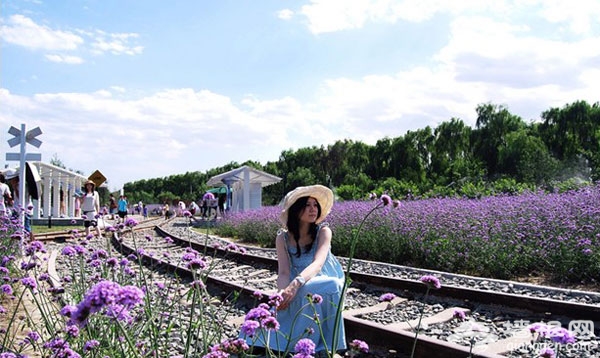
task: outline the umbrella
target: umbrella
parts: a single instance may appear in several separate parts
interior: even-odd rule
[[[208,193],[219,194],[226,194],[227,192],[227,188],[223,186],[224,187],[218,187],[207,190]]]
[[[206,192],[203,196],[203,200],[211,200],[215,199],[215,198],[214,194],[210,192]]]

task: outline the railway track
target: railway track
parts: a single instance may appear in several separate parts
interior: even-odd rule
[[[427,271],[413,270],[398,266],[355,260],[351,274],[352,283],[346,295],[344,317],[348,342],[356,338],[369,342],[374,355],[403,357],[409,354],[416,335],[414,328],[420,326],[414,357],[538,357],[542,342],[533,343],[529,326],[534,323],[559,324],[566,328],[578,321],[580,327],[587,323],[584,339],[577,340],[579,347],[570,346],[574,357],[600,357],[596,328],[600,319],[600,296],[596,293],[557,289]],[[239,292],[241,296],[252,297],[256,291],[271,293],[276,289],[276,263],[274,251],[249,247],[243,248],[219,238],[190,231],[187,219],[176,219],[169,222],[158,221],[138,224],[131,234],[124,233],[112,240],[113,247],[125,256],[137,253],[151,270],[174,273],[179,277],[193,277],[192,273],[186,266],[183,257],[190,249],[203,254],[211,268],[206,281],[225,297],[231,292]],[[426,296],[426,286],[418,280],[419,275],[433,274],[443,282],[440,290],[430,290]],[[226,324],[234,331],[243,320],[243,313],[228,320]],[[240,302],[236,308],[238,313],[251,309],[246,300]],[[389,301],[380,302],[384,294],[396,296]],[[464,321],[457,312],[466,314]],[[491,289],[502,284],[506,284],[503,288]],[[348,261],[341,258],[344,266]],[[556,299],[548,296],[565,298]]]

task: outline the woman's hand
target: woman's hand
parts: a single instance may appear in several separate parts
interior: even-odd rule
[[[280,292],[281,295],[283,299],[282,301],[277,308],[277,310],[283,310],[287,309],[291,301],[293,300],[297,293],[299,288],[301,287],[301,285],[297,280],[293,280],[287,287]]]

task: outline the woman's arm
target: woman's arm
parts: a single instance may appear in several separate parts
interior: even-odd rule
[[[97,191],[94,191],[94,202],[95,210],[97,214],[100,214],[99,197],[99,195]]]
[[[277,236],[276,241],[276,247],[278,263],[278,270],[277,287],[279,291],[285,289],[290,281],[290,265],[289,258],[285,243],[285,233],[282,232]]]

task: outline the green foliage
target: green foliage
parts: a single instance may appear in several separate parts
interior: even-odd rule
[[[541,114],[542,122],[527,124],[518,116],[511,113],[505,106],[488,103],[478,105],[476,126],[473,130],[459,118],[452,118],[435,128],[426,127],[398,137],[379,139],[374,146],[346,139],[331,144],[283,151],[278,160],[264,165],[251,161],[242,163],[283,178],[281,182],[263,189],[263,205],[275,205],[287,191],[301,185],[322,184],[337,190],[339,197],[345,200],[365,198],[371,192],[392,194],[398,197],[421,197],[458,196],[475,197],[496,194],[504,188],[510,193],[518,193],[525,189],[547,188],[550,183],[565,181],[576,177],[585,182],[600,179],[600,107],[597,103],[590,105],[584,101],[578,101],[561,108],[551,108]],[[238,163],[232,162],[204,173],[193,172],[146,180],[126,184],[124,190],[131,201],[158,202],[183,200],[187,202],[198,199],[207,188],[206,183],[210,177],[240,167]],[[496,182],[511,178],[514,182]]]

